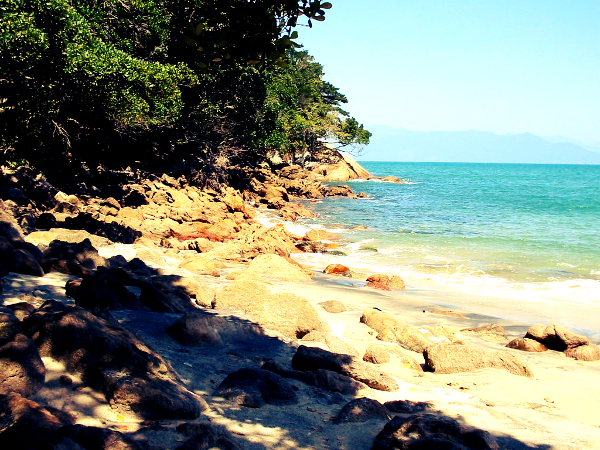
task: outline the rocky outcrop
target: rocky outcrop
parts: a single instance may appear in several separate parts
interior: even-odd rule
[[[292,365],[296,370],[305,371],[312,371],[320,369],[328,370],[342,374],[361,382],[374,389],[385,391],[397,391],[399,387],[396,381],[389,375],[380,371],[355,357],[348,355],[337,354],[318,348],[308,347],[302,345],[297,350],[292,360]]]
[[[520,359],[511,353],[499,351],[494,351],[462,345],[436,345],[431,346],[424,350],[423,355],[425,359],[425,366],[427,371],[438,373],[450,373],[469,372],[484,368],[494,368],[503,370],[516,375],[532,378],[535,377],[532,372]]]
[[[408,350],[420,353],[430,346],[442,343],[462,343],[462,337],[459,331],[451,327],[444,326],[432,327],[413,327],[403,323],[393,315],[372,308],[364,311],[360,321],[368,326],[378,332],[377,338],[383,341],[394,343]]]

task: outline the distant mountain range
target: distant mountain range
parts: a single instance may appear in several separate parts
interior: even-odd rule
[[[513,135],[498,135],[493,133],[474,130],[459,131],[420,132],[384,126],[367,126],[366,128],[373,133],[370,144],[366,147],[363,155],[355,158],[360,161],[404,161],[427,162],[471,162],[494,163],[535,163],[558,164],[600,164],[600,153],[586,149],[572,142],[559,142],[561,137],[544,138],[528,133]]]

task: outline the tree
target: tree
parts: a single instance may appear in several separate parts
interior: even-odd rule
[[[256,141],[256,145],[262,145],[277,149],[283,154],[290,154],[293,159],[305,153],[314,154],[325,140],[340,147],[365,145],[369,143],[370,133],[345,111],[341,108],[341,104],[347,103],[346,97],[332,84],[323,80],[323,67],[318,63],[305,51],[290,49],[287,54],[287,66],[273,69],[268,78],[266,98],[258,122],[262,124],[261,134]]]
[[[191,117],[222,117],[225,107],[236,106],[235,99],[228,98],[226,83],[254,80],[253,89],[260,95],[260,84],[255,69],[248,69],[249,63],[265,71],[269,62],[278,62],[284,50],[292,46],[297,33],[291,31],[304,16],[311,26],[313,20],[322,21],[330,3],[304,0],[103,0],[4,0],[0,6],[0,152],[2,160],[24,158],[39,167],[63,167],[71,161],[112,159],[111,151],[117,149],[119,160],[128,159],[121,149],[135,141],[151,153],[167,152],[183,138],[179,134]],[[263,99],[255,98],[259,108]]]

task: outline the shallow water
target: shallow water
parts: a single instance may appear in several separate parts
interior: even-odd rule
[[[334,258],[354,269],[398,274],[408,281],[406,295],[423,295],[437,303],[511,319],[538,322],[555,321],[600,340],[600,166],[492,164],[406,163],[363,163],[371,173],[378,176],[393,175],[408,180],[411,184],[397,184],[374,181],[348,182],[354,190],[366,192],[372,198],[364,199],[329,198],[308,206],[320,215],[317,219],[303,220],[294,225],[298,234],[311,227],[323,227],[341,235],[340,248],[346,255]],[[331,255],[303,255],[298,258],[310,265],[321,265],[332,259]],[[369,230],[351,230],[358,225],[368,226]]]

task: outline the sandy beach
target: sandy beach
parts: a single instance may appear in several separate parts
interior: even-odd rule
[[[132,331],[170,362],[191,391],[202,396],[210,406],[201,418],[231,436],[244,449],[368,449],[387,420],[378,417],[364,422],[336,423],[333,419],[351,398],[371,398],[382,403],[400,400],[410,405],[420,405],[436,415],[454,418],[465,425],[486,430],[499,441],[500,448],[571,449],[596,449],[600,439],[600,362],[580,362],[556,352],[528,353],[504,348],[504,344],[486,341],[475,335],[463,334],[468,345],[516,353],[531,369],[536,377],[531,379],[496,369],[482,369],[466,373],[440,374],[416,371],[391,362],[379,365],[378,369],[391,375],[400,387],[396,392],[386,392],[365,387],[352,396],[331,393],[291,380],[300,402],[285,407],[266,405],[260,408],[247,408],[213,395],[215,389],[229,373],[244,367],[259,367],[269,359],[291,369],[290,361],[299,345],[316,346],[327,349],[326,344],[293,340],[274,333],[245,342],[229,343],[224,347],[183,347],[164,331],[180,315],[154,312],[113,311],[119,323]],[[428,302],[405,296],[398,302],[401,293],[374,290],[353,279],[315,273],[311,281],[299,283],[283,282],[261,275],[261,282],[272,293],[291,293],[306,298],[331,329],[331,333],[363,355],[368,346],[383,343],[375,338],[376,333],[359,320],[365,308],[375,307],[393,314],[403,321],[417,327],[439,325],[467,328],[493,323],[495,318],[464,312],[466,319],[431,313],[441,308]],[[67,374],[63,364],[50,358],[43,358],[47,369],[46,386],[32,399],[71,412],[81,424],[106,427],[133,435],[136,439],[175,449],[183,439],[173,428],[181,422],[161,421],[150,425],[134,414],[113,411],[100,394],[87,387],[73,389],[59,384],[59,376]],[[73,305],[73,300],[60,291],[70,276],[52,273],[42,278],[12,274],[6,278],[3,299],[5,305],[22,300],[24,294],[35,295],[40,302],[50,297]],[[219,278],[203,275],[193,275],[196,279],[217,290],[228,284],[227,275],[245,267],[239,264],[227,264]],[[121,254],[130,259],[140,250],[139,246],[118,245],[100,250],[105,257]],[[319,304],[329,300],[340,300],[348,311],[330,314]],[[523,336],[523,324],[503,323],[510,338]],[[212,313],[243,319],[248,318],[239,312],[217,308]],[[414,352],[404,351],[423,365],[423,356]],[[178,271],[167,264],[162,269],[171,274]],[[69,373],[77,387],[82,381]]]

